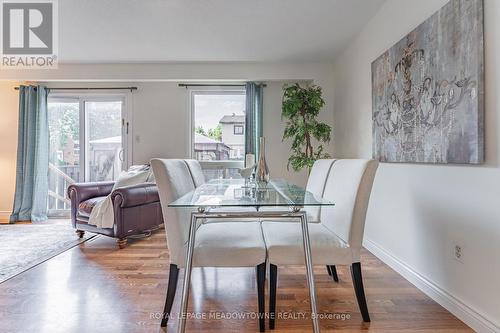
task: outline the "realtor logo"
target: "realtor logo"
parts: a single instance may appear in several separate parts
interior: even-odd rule
[[[1,16],[2,20],[1,29],[1,61],[0,66],[5,69],[57,68],[57,0],[33,0],[29,1],[17,0],[0,0],[1,4]]]

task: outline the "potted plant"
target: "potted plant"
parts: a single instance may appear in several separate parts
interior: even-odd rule
[[[322,90],[320,86],[314,85],[308,85],[304,87],[297,83],[292,85],[285,85],[283,88],[284,93],[282,103],[282,118],[286,119],[286,126],[283,135],[283,141],[289,139],[292,141],[291,154],[288,160],[287,169],[291,168],[295,171],[299,171],[305,168],[311,169],[316,160],[331,157],[324,150],[323,144],[330,142],[331,127],[317,120],[318,116],[325,103],[322,97]]]

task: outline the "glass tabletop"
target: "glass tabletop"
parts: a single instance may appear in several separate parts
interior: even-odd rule
[[[311,193],[300,187],[283,180],[272,180],[267,184],[263,186],[258,186],[246,182],[242,179],[217,179],[206,183],[172,202],[167,206],[172,207],[279,207],[286,207],[325,206],[334,206],[332,202],[316,197]]]

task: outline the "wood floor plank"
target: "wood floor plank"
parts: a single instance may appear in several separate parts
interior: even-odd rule
[[[117,248],[114,240],[103,236],[96,237],[33,268],[0,285],[0,332],[166,332],[160,326],[160,318],[165,299],[169,264],[164,231],[156,231],[150,238],[129,241],[129,245],[121,250]],[[362,251],[363,275],[372,323],[363,323],[357,305],[348,267],[338,267],[339,283],[333,282],[324,267],[315,267],[318,308],[325,317],[338,317],[320,320],[322,332],[426,332],[430,333],[473,332],[468,327],[368,252]],[[258,321],[254,318],[257,308],[255,270],[250,268],[230,268],[226,269],[194,268],[192,276],[192,286],[189,304],[189,311],[206,317],[187,321],[187,332],[258,332]],[[308,292],[304,267],[279,267],[277,303],[278,315],[275,332],[310,332]],[[172,313],[178,313],[180,288],[180,282]],[[175,332],[176,322],[171,320],[168,326],[168,332]],[[181,270],[179,281],[184,277]],[[266,307],[268,301],[266,288]]]

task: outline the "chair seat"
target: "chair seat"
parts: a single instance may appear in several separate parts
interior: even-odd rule
[[[303,242],[301,224],[294,222],[275,222],[263,221],[262,226],[263,232],[268,251],[269,262],[273,264],[288,265],[304,265],[305,261],[303,247]],[[352,250],[344,241],[322,224],[316,223],[309,223],[308,225],[313,262],[314,265],[330,265],[343,264],[347,265],[359,260],[359,254]]]
[[[226,222],[224,223],[213,223],[201,224],[196,232],[194,256],[193,257],[193,266],[210,267],[254,267],[266,261],[266,248],[262,233],[260,222]]]
[[[108,197],[106,196],[101,196],[97,197],[94,197],[82,202],[79,204],[77,214],[82,217],[89,218],[92,211],[95,206],[106,199]]]

